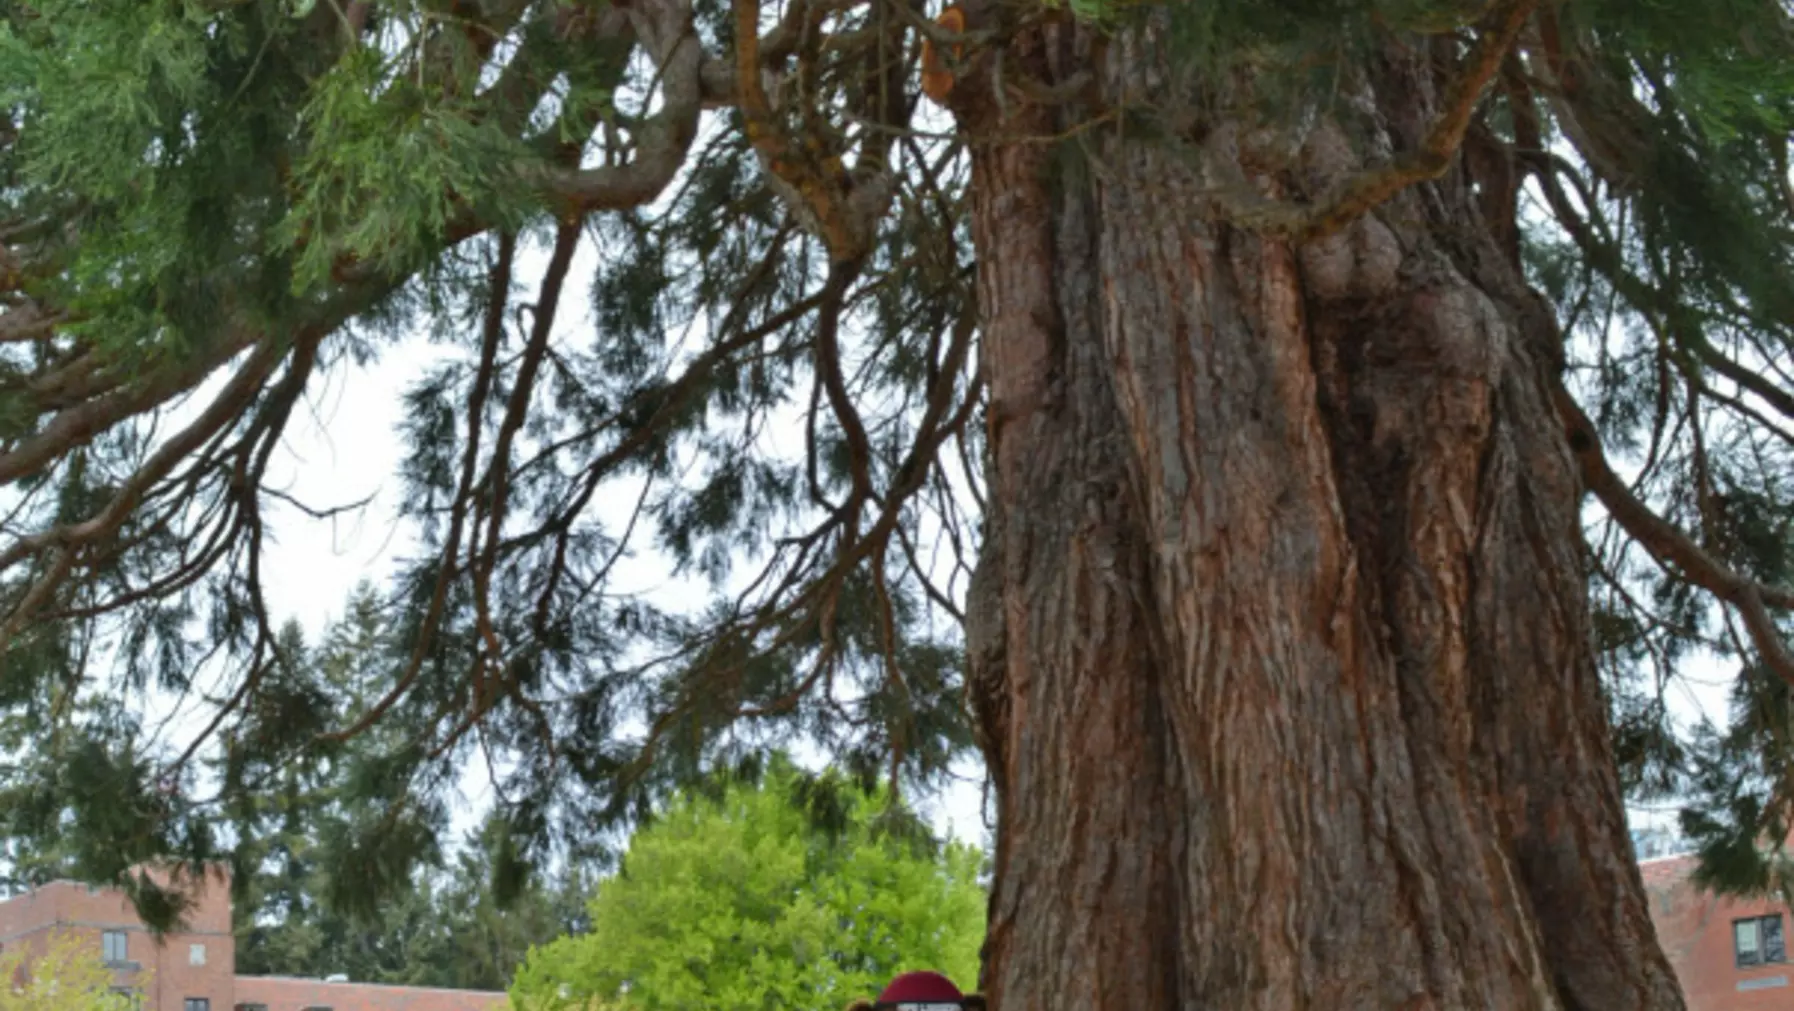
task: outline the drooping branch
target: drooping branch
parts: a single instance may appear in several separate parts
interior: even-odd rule
[[[1794,419],[1794,395],[1760,372],[1749,368],[1714,346],[1691,310],[1671,293],[1657,289],[1629,269],[1618,247],[1610,240],[1604,239],[1578,214],[1559,182],[1560,177],[1575,179],[1574,175],[1545,156],[1526,156],[1536,167],[1535,175],[1555,219],[1578,248],[1589,268],[1599,273],[1627,302],[1665,328],[1680,354],[1722,376],[1790,419]]]
[[[1783,640],[1767,608],[1794,610],[1794,590],[1764,585],[1737,572],[1699,546],[1688,535],[1664,519],[1637,498],[1607,463],[1596,430],[1572,396],[1560,384],[1554,391],[1555,407],[1565,427],[1586,488],[1596,495],[1613,519],[1661,564],[1674,569],[1684,577],[1738,610],[1765,665],[1794,686],[1794,655]]]
[[[820,305],[819,294],[801,299],[755,326],[744,326],[741,318],[747,295],[766,279],[782,256],[790,231],[787,227],[776,232],[764,256],[740,286],[728,313],[716,328],[717,343],[691,361],[677,378],[633,395],[600,424],[550,446],[518,467],[518,477],[572,444],[594,440],[606,429],[620,425],[624,417],[638,415],[654,404],[644,421],[587,464],[575,483],[573,494],[537,529],[507,540],[500,549],[508,553],[527,550],[546,538],[553,541],[552,553],[539,593],[531,630],[540,639],[547,628],[552,601],[567,571],[568,553],[574,523],[583,515],[603,481],[661,437],[673,420],[685,413],[698,394],[732,356],[805,317]],[[648,480],[627,528],[632,532],[645,502]],[[603,566],[600,573],[608,573],[627,542],[627,533],[614,558]]]
[[[816,367],[821,387],[826,394],[830,407],[846,438],[851,486],[849,496],[840,511],[847,525],[847,537],[849,544],[857,534],[859,511],[872,490],[870,473],[872,449],[864,423],[854,405],[842,371],[839,332],[847,290],[859,275],[860,263],[836,261],[830,267],[830,274],[823,290],[816,331]]]
[[[489,583],[497,561],[498,547],[511,493],[511,460],[514,440],[529,418],[532,397],[542,362],[546,355],[564,283],[580,238],[583,223],[577,217],[561,221],[535,306],[533,327],[522,356],[476,504],[476,514],[487,520],[482,552],[471,562],[474,579],[474,595],[480,633],[488,654],[488,663],[495,669],[502,669],[504,648],[493,625]]]
[[[129,387],[65,408],[31,436],[0,455],[0,486],[37,474],[71,450],[89,443],[93,438],[122,421],[170,401],[199,383],[202,379],[263,338],[262,332],[243,326],[227,334],[210,347],[186,361],[157,370]]]
[[[1736,384],[1740,388],[1758,397],[1789,419],[1794,421],[1794,394],[1776,385],[1761,374],[1742,365],[1715,347],[1697,328],[1689,327],[1683,331],[1686,342],[1701,364]]]
[[[736,719],[765,719],[790,711],[820,689],[825,704],[831,704],[834,674],[840,662],[840,645],[834,629],[840,594],[849,576],[868,562],[880,566],[910,500],[927,479],[948,439],[961,436],[985,394],[982,373],[966,374],[976,328],[976,312],[968,292],[965,312],[954,319],[951,338],[935,368],[915,435],[878,499],[881,507],[874,522],[855,540],[839,542],[831,554],[820,547],[841,528],[844,509],[830,509],[820,524],[781,543],[793,558],[776,554],[738,596],[730,619],[705,640],[705,645],[680,650],[683,661],[705,669],[704,685],[727,683],[739,675],[750,658],[773,655],[815,635],[808,670],[781,694],[762,702],[737,704],[729,716]],[[641,750],[622,775],[626,781],[646,769],[672,730],[715,693],[694,686],[678,695],[650,722]],[[886,654],[895,650],[894,630],[882,617],[879,631]],[[901,681],[901,672],[885,666],[885,677]],[[889,603],[888,590],[878,606]]]
[[[508,233],[500,236],[488,279],[489,295],[482,323],[480,357],[468,403],[468,436],[463,450],[457,488],[451,506],[451,517],[437,564],[432,595],[404,667],[387,692],[345,728],[322,735],[326,742],[343,742],[368,730],[404,696],[420,673],[442,617],[458,563],[463,528],[471,499],[486,404],[496,375],[498,350],[503,338],[504,315],[509,305],[516,237]]]
[[[1544,78],[1541,90],[1550,102],[1556,123],[1572,141],[1580,155],[1600,178],[1619,190],[1631,189],[1651,147],[1648,130],[1643,129],[1642,108],[1632,99],[1629,82],[1613,80],[1601,73],[1573,37],[1569,37],[1554,5],[1548,5],[1540,12],[1537,44],[1528,48],[1536,56],[1532,68]]]
[[[740,709],[738,716],[763,717],[789,710],[832,671],[837,648],[829,629],[838,595],[847,576],[870,559],[881,559],[898,527],[906,504],[924,481],[946,440],[961,433],[984,395],[982,373],[973,375],[956,407],[952,398],[966,367],[975,330],[976,313],[969,305],[966,314],[959,318],[937,374],[937,380],[927,392],[928,401],[909,449],[895,470],[876,520],[861,537],[843,543],[820,572],[806,575],[800,560],[764,598],[769,602],[744,624],[723,630],[728,637],[749,638],[773,627],[784,626],[759,653],[774,652],[791,644],[806,626],[795,618],[804,613],[816,614],[823,629],[816,659],[809,674],[787,694],[764,705]],[[837,509],[824,522],[796,540],[801,557],[843,522]],[[677,705],[654,725],[660,729],[682,710]],[[746,592],[751,593],[771,574],[772,562]],[[887,637],[884,648],[889,653],[897,644]],[[802,581],[802,590],[787,596]]]
[[[925,539],[907,537],[919,507],[904,502],[941,489],[926,484],[934,456],[950,437],[962,439],[983,393],[980,379],[968,369],[971,324],[949,344],[940,320],[952,313],[925,298],[916,306],[906,285],[920,272],[928,288],[941,287],[957,263],[951,240],[955,180],[929,178],[935,208],[948,216],[926,230],[928,249],[912,253],[879,245],[848,293],[838,284],[832,307],[816,290],[816,244],[801,239],[767,255],[766,279],[750,288],[720,326],[709,311],[691,317],[709,321],[710,346],[692,357],[682,342],[666,354],[667,370],[657,376],[649,363],[660,356],[652,330],[603,303],[635,278],[615,279],[607,262],[595,284],[602,324],[589,349],[555,341],[535,355],[527,315],[513,331],[500,330],[517,306],[504,290],[510,278],[494,279],[489,321],[460,318],[462,309],[477,317],[487,265],[454,246],[493,229],[530,228],[544,209],[589,224],[592,212],[633,207],[665,197],[689,169],[690,188],[672,195],[671,206],[714,209],[721,200],[750,221],[745,229],[693,227],[686,220],[645,214],[623,216],[615,228],[594,229],[610,251],[664,256],[662,278],[677,289],[656,299],[682,298],[695,289],[708,309],[735,280],[718,281],[751,263],[780,209],[767,213],[764,182],[743,193],[736,178],[726,178],[731,194],[718,196],[716,181],[735,172],[740,147],[726,140],[705,149],[702,159],[692,164],[699,111],[707,100],[707,63],[682,0],[644,0],[598,7],[501,1],[480,10],[525,11],[531,22],[511,27],[503,54],[485,60],[477,79],[493,84],[475,94],[467,65],[454,67],[457,104],[447,109],[489,138],[501,137],[505,171],[520,161],[529,164],[531,192],[519,195],[512,186],[493,198],[478,186],[448,194],[445,222],[432,217],[427,228],[408,234],[404,258],[380,258],[357,249],[338,256],[318,280],[340,292],[362,285],[407,286],[365,318],[373,329],[403,326],[403,313],[431,314],[437,327],[474,329],[465,361],[436,373],[408,399],[407,426],[433,442],[418,446],[403,475],[421,493],[404,510],[422,521],[431,542],[424,560],[409,563],[395,601],[407,638],[391,666],[346,715],[307,714],[303,739],[278,744],[302,750],[378,727],[362,745],[383,749],[403,738],[400,775],[415,789],[441,768],[432,760],[467,751],[474,734],[490,734],[480,745],[513,748],[518,755],[541,754],[528,741],[528,695],[539,699],[596,670],[607,684],[593,694],[616,689],[626,705],[639,704],[648,675],[616,672],[612,643],[637,635],[685,635],[700,645],[709,637],[676,628],[681,623],[651,606],[615,604],[618,588],[606,582],[611,566],[625,555],[638,520],[673,517],[695,536],[729,548],[717,532],[741,525],[758,546],[771,542],[780,562],[770,568],[771,593],[743,595],[733,628],[757,630],[746,645],[764,659],[767,642],[789,632],[778,644],[800,658],[788,681],[802,678],[801,666],[814,652],[818,616],[831,629],[816,670],[828,679],[865,645],[868,633],[894,647],[909,635],[910,580],[902,561],[921,579],[929,558]],[[233,723],[254,731],[269,709],[286,705],[287,682],[275,683],[271,619],[261,582],[277,578],[263,546],[281,529],[267,495],[310,513],[296,487],[289,498],[261,479],[290,401],[279,368],[259,383],[250,405],[150,484],[119,531],[83,552],[43,552],[31,562],[45,572],[63,572],[65,591],[40,598],[39,619],[71,620],[75,634],[103,639],[117,626],[128,636],[144,628],[154,646],[179,652],[204,635],[198,648],[229,664],[228,675],[208,691],[196,684],[193,698],[212,708],[197,738],[176,742],[175,776],[183,763],[207,761]],[[777,119],[804,140],[799,98],[815,97],[813,113],[832,154],[846,163],[848,213],[882,228],[881,182],[913,190],[919,184],[867,152],[889,151],[901,134],[888,123],[907,100],[901,78],[908,40],[886,15],[897,8],[884,0],[816,0],[786,8],[762,51],[759,65],[777,64],[776,73],[820,53],[819,86],[796,84],[794,73],[784,83],[814,89],[796,94],[774,86]],[[839,555],[848,517],[828,516],[803,547],[786,552],[786,538],[762,541],[752,523],[764,512],[803,510],[796,469],[750,461],[742,473],[755,501],[687,517],[670,501],[664,482],[689,452],[712,459],[759,451],[794,377],[813,365],[843,430],[854,434],[857,499],[851,511],[854,528],[876,520],[877,541]],[[63,409],[86,409],[110,395],[136,391],[154,375],[134,361],[108,357],[105,336],[88,342],[38,327],[35,321],[5,316],[18,330],[17,358],[33,355],[34,370],[17,378],[40,385],[26,393],[41,422]],[[129,477],[144,452],[143,441],[159,446],[165,417],[186,411],[178,398],[224,380],[252,349],[238,349],[233,357],[170,380],[169,396],[94,422],[91,456],[110,482]],[[369,345],[357,333],[338,336],[339,324],[308,309],[319,292],[282,292],[277,269],[266,305],[284,332],[308,317],[319,320],[320,373],[340,359],[341,341],[355,340],[353,356]],[[639,471],[649,478],[619,542],[607,515],[600,523],[591,507]],[[288,253],[275,241],[255,249],[232,250],[233,263],[199,278],[229,298],[240,265],[249,277],[263,259]],[[432,14],[412,38],[419,52],[468,51],[453,35],[462,28]],[[467,662],[501,660],[516,693],[505,699],[464,678]],[[648,101],[634,116],[613,108],[608,95],[613,70],[618,91],[642,84],[641,63],[651,64]],[[535,397],[538,409],[552,382],[555,414],[536,418],[515,378],[524,366],[538,370]],[[389,67],[424,67],[431,79],[422,99],[427,105],[448,62],[397,55]],[[23,514],[27,536],[45,527],[55,482]],[[73,442],[53,451],[38,473],[74,470],[74,452],[87,443]],[[541,109],[566,96],[566,80],[582,72],[581,92],[561,106],[561,120],[545,127]],[[589,38],[605,43],[607,54],[591,62],[568,56],[569,44]],[[212,608],[210,627],[172,626],[195,602]],[[555,701],[555,729],[588,718],[576,702]],[[776,683],[729,701],[763,701],[791,686],[782,673]],[[911,731],[892,731],[899,761],[920,751]],[[862,356],[853,341],[875,317],[876,353]],[[888,675],[935,691],[940,686],[906,668]],[[367,42],[355,28],[330,27],[320,38],[345,35],[344,44]],[[704,258],[696,283],[680,261],[695,249]],[[630,61],[613,66],[607,51],[620,41],[632,48]],[[425,265],[414,286],[385,272]],[[952,583],[926,589],[951,612]],[[280,184],[303,185],[311,174],[282,168]],[[817,310],[828,313],[828,349],[819,348]],[[68,486],[105,495],[105,481],[70,480]],[[741,438],[717,439],[716,427],[740,420]],[[213,335],[182,332],[176,336],[204,349]],[[497,35],[482,29],[475,48],[488,55]],[[310,235],[325,249],[334,226],[327,222]],[[846,11],[842,30],[819,19],[830,11]],[[864,605],[875,593],[879,599],[876,629]],[[311,736],[310,719],[328,719],[323,738]],[[505,400],[522,397],[526,414],[506,409]],[[777,227],[796,236],[802,226],[786,218]],[[871,564],[879,583],[868,590],[866,565]],[[253,741],[251,764],[268,760]],[[509,430],[511,444],[504,452],[493,447]],[[741,680],[765,685],[757,669]],[[616,627],[603,619],[609,609],[618,611]],[[605,150],[587,161],[596,140]],[[357,4],[355,17],[365,16],[370,5]],[[539,311],[536,324],[544,334],[548,325]],[[836,713],[847,712],[825,692]],[[910,343],[917,330],[929,339]],[[238,223],[260,227],[259,217]]]
[[[35,616],[36,609],[55,592],[70,571],[82,546],[111,535],[123,525],[149,489],[189,454],[227,425],[236,421],[288,350],[283,341],[270,337],[259,342],[248,360],[200,416],[160,446],[114,494],[100,512],[82,522],[60,526],[20,539],[0,554],[0,573],[28,558],[50,550],[56,559],[0,624],[0,655],[16,632]]]

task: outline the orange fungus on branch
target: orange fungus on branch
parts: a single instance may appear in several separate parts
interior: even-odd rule
[[[954,75],[931,37],[923,40],[922,57],[921,89],[925,95],[937,104],[944,105],[954,85]],[[946,31],[957,34],[965,31],[966,24],[964,12],[959,6],[953,5],[946,8],[935,20],[935,24]],[[952,46],[954,61],[962,56],[963,47],[956,44]]]

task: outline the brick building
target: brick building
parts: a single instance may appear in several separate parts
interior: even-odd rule
[[[1657,935],[1683,987],[1689,1011],[1761,1011],[1794,1009],[1794,968],[1789,965],[1786,935],[1788,906],[1776,900],[1733,900],[1702,890],[1688,880],[1697,860],[1688,854],[1641,861],[1640,866]]]
[[[114,971],[115,988],[137,994],[145,1011],[497,1011],[507,1000],[503,993],[355,983],[335,978],[328,980],[236,975],[228,877],[219,869],[204,881],[183,932],[165,934],[158,944],[120,891],[60,880],[0,902],[0,948],[42,951],[55,936],[80,936]]]

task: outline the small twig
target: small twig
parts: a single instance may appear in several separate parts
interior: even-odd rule
[[[375,495],[371,494],[355,501],[337,506],[320,508],[309,506],[295,497],[281,490],[263,486],[260,491],[297,509],[314,519],[319,520],[331,519],[343,514],[364,509],[373,501]]]

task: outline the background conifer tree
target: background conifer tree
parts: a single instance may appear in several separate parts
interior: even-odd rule
[[[380,827],[387,812],[380,795],[358,788],[368,774],[364,763],[383,759],[381,735],[373,732],[285,765],[269,785],[245,786],[231,793],[234,928],[237,936],[237,970],[242,973],[324,977],[341,973],[356,981],[502,991],[532,945],[545,943],[584,924],[590,867],[563,865],[534,880],[519,869],[503,823],[489,822],[456,845],[446,816],[430,819],[431,840],[387,836]],[[377,687],[376,673],[392,646],[380,598],[371,585],[358,586],[316,649],[307,649],[297,628],[283,629],[282,656],[293,664],[288,689],[314,692],[329,705],[362,704]],[[378,866],[372,872],[357,865],[370,859]]]

